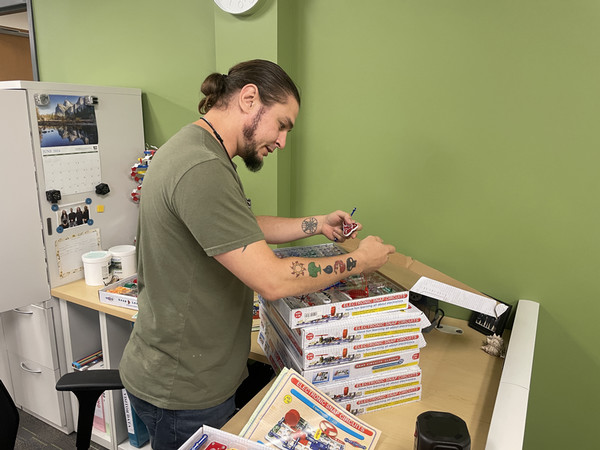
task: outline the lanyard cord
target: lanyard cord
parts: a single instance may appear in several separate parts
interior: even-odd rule
[[[203,117],[201,117],[200,120],[203,120],[211,129],[214,135],[221,145],[225,152],[235,170],[235,166],[233,162],[228,153],[223,140],[221,136],[220,135],[209,121]]]

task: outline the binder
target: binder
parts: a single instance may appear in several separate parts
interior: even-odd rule
[[[131,445],[137,448],[144,446],[149,440],[149,434],[147,428],[131,406],[126,390],[122,389],[123,402],[129,439]]]

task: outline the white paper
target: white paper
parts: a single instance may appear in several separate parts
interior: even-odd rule
[[[61,238],[55,241],[56,258],[60,277],[64,278],[70,275],[83,270],[83,263],[81,257],[84,253],[91,251],[100,249],[100,239],[99,230],[95,228]]]
[[[508,308],[508,306],[489,298],[460,289],[422,276],[411,289],[411,291],[420,294],[439,300],[493,317],[498,317],[504,313]]]
[[[60,190],[62,195],[66,195],[94,191],[96,185],[101,182],[100,157],[97,144],[94,146],[83,146],[77,149],[62,147],[57,148],[61,153],[43,153],[44,176],[46,185],[52,189]]]

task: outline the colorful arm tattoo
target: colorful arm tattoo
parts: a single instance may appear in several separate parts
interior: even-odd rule
[[[351,271],[357,266],[357,262],[353,257],[347,258],[345,264],[343,260],[337,260],[332,267],[332,265],[327,265],[323,270],[319,264],[315,262],[310,262],[308,265],[308,272],[311,277],[315,278],[323,272],[329,274],[333,273],[340,274],[346,271]],[[304,275],[304,269],[302,265],[302,271],[301,275]]]

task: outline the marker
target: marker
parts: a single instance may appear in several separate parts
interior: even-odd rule
[[[206,441],[208,437],[208,435],[207,434],[203,434],[198,441],[195,442],[191,449],[192,450],[198,450]]]
[[[350,215],[352,217],[357,208],[355,207],[354,207]],[[334,242],[336,242],[339,240],[336,238],[335,237]]]

